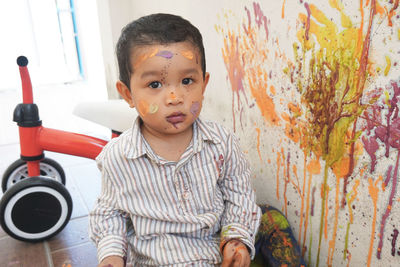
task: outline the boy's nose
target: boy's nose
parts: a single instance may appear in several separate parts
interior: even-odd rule
[[[183,102],[183,96],[179,89],[175,88],[170,88],[172,89],[168,90],[166,98],[167,102],[167,104],[175,105]]]

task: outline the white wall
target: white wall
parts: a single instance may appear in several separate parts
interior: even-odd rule
[[[363,13],[360,12],[360,1],[317,1],[216,1],[204,0],[186,1],[182,0],[160,1],[115,1],[103,0],[99,3],[101,19],[109,25],[103,28],[103,52],[106,63],[109,95],[114,97],[117,72],[113,50],[122,25],[141,16],[158,12],[167,12],[183,16],[199,28],[203,35],[205,45],[207,65],[211,78],[206,94],[203,117],[221,122],[236,132],[253,168],[253,182],[259,202],[274,205],[286,214],[305,251],[305,259],[313,266],[337,266],[400,266],[400,239],[396,234],[400,227],[400,202],[397,159],[400,151],[395,142],[385,143],[376,133],[382,131],[397,140],[400,134],[392,129],[398,127],[397,110],[393,108],[388,127],[386,117],[391,107],[396,106],[392,81],[400,79],[400,33],[399,9],[393,11],[392,26],[389,27],[388,12],[395,6],[387,1],[377,1],[377,12],[369,28],[370,6],[375,1],[363,1]],[[369,121],[364,110],[373,110],[374,105],[382,107],[380,115]],[[362,46],[357,46],[357,38],[363,45],[370,27],[370,49],[363,52]],[[376,169],[371,173],[372,155],[377,157]],[[394,177],[386,176],[388,169],[397,170]],[[309,39],[306,46],[302,46],[301,39],[307,35]],[[329,137],[324,134],[330,122],[332,127]],[[334,96],[325,94],[329,88],[333,88]],[[371,146],[366,139],[376,145],[374,154]],[[314,66],[315,76],[310,74],[310,66]],[[344,115],[336,121],[331,115]],[[349,182],[344,192],[345,176]],[[322,95],[327,95],[327,101],[323,103]],[[294,47],[298,48],[298,58],[294,52]],[[345,91],[347,81],[351,91]],[[338,71],[338,80],[332,75]],[[341,114],[336,107],[343,107]],[[323,148],[327,142],[330,149]],[[231,55],[224,58],[223,53]],[[326,54],[317,54],[321,50]],[[389,154],[385,155],[387,146]]]

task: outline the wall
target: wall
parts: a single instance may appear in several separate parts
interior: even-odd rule
[[[203,33],[207,57],[207,65],[211,78],[206,94],[203,117],[219,121],[236,132],[253,168],[253,183],[259,203],[268,203],[277,207],[287,216],[301,244],[304,256],[311,266],[400,266],[400,196],[398,192],[399,181],[400,132],[399,104],[400,86],[400,36],[399,1],[367,0],[296,1],[292,0],[228,1],[176,1],[108,1],[113,8],[130,3],[131,13],[118,19],[127,22],[140,16],[156,12],[168,12],[180,15],[192,21]],[[113,42],[117,41],[113,32]]]

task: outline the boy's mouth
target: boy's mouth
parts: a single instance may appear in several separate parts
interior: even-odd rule
[[[169,123],[176,124],[184,121],[186,116],[186,115],[180,112],[177,112],[173,113],[166,117],[166,119]]]

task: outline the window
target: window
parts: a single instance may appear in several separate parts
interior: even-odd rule
[[[0,31],[2,36],[0,44],[0,71],[2,79],[0,81],[0,89],[15,88],[19,86],[18,69],[16,63],[16,58],[20,55],[24,55],[28,57],[29,62],[29,69],[34,83],[38,84],[65,83],[82,79],[83,73],[76,23],[74,6],[73,0],[19,0],[15,1],[1,1],[0,8]]]

